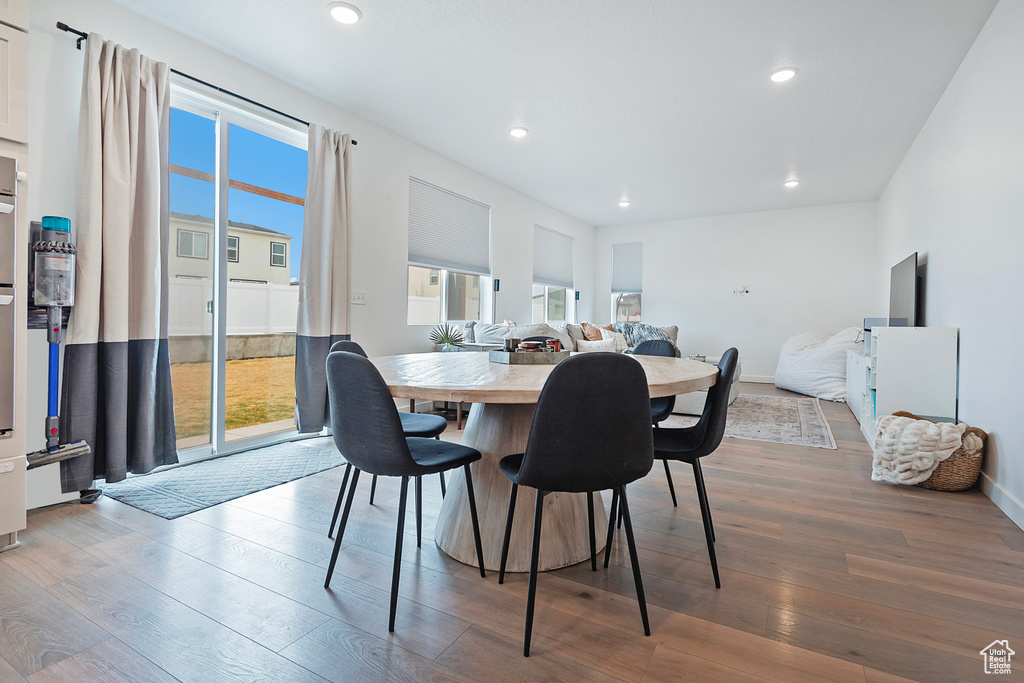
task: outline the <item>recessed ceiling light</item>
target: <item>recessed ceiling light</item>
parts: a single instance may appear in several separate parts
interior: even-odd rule
[[[361,17],[361,11],[355,6],[351,4],[343,2],[333,2],[328,6],[331,17],[338,22],[344,24],[353,24],[359,21]]]
[[[529,129],[525,127],[521,126],[518,126],[510,128],[509,133],[512,136],[518,138],[523,138],[529,133]]]
[[[618,204],[619,207],[625,208],[629,206],[630,206],[631,202],[628,200],[623,199],[625,200],[621,200]]]
[[[793,67],[785,67],[776,70],[771,73],[769,77],[771,81],[778,83],[789,81],[797,75],[797,69]]]
[[[799,185],[799,181],[795,179],[790,179],[785,182],[784,185],[787,188],[794,188],[798,186]]]

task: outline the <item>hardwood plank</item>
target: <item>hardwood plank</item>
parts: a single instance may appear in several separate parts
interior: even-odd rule
[[[176,679],[130,648],[116,638],[110,638],[94,646],[32,675],[29,679],[30,683],[66,683],[70,681],[77,683],[176,683]]]
[[[95,512],[115,521],[133,531],[147,536],[182,551],[186,551],[229,537],[228,533],[194,520],[189,515],[169,520],[106,497],[102,497],[92,505]]]
[[[378,637],[391,638],[397,645],[432,659],[438,655],[469,627],[469,623],[441,611],[422,606],[408,598],[408,591],[416,586],[415,576],[407,575],[402,582],[396,620],[396,631],[392,636],[387,632],[390,591],[373,587],[340,574],[333,577],[331,590],[324,589],[325,570],[287,555],[240,538],[202,547],[192,553],[196,557],[270,590],[286,594],[289,598]]]
[[[0,563],[0,657],[22,676],[26,677],[108,638],[109,634],[51,595],[44,589],[4,563]]]
[[[683,681],[734,682],[755,682],[769,680],[764,678],[748,674],[724,664],[678,651],[660,644],[656,649],[645,671],[642,682],[649,683]],[[719,661],[729,662],[729,656],[724,653]]]
[[[130,529],[100,515],[89,505],[80,504],[75,502],[29,512],[28,525],[39,527],[73,545],[83,549],[91,545],[110,540],[131,533]]]
[[[330,618],[319,612],[142,535],[134,534],[90,547],[90,552],[126,573],[273,651],[279,651],[326,621]]]
[[[269,680],[322,681],[320,677],[120,571],[109,567],[100,569],[51,587],[51,592],[96,623],[101,624],[114,636],[179,680],[196,682]]]
[[[193,513],[189,516],[194,520],[228,533],[233,537],[243,538],[291,555],[296,558],[312,564],[330,556],[334,544],[326,535],[326,531],[317,533],[234,506],[222,504]]]
[[[522,639],[498,633],[480,625],[474,625],[439,656],[435,661],[476,681],[497,681],[511,683],[540,680],[556,683],[584,680],[591,681],[622,681],[553,652],[532,652],[529,658],[522,657]]]
[[[850,573],[893,583],[921,588],[949,595],[971,599],[995,605],[1024,605],[1024,588],[914,566],[855,555],[847,555]]]
[[[103,561],[38,527],[31,527],[18,535],[23,546],[16,552],[10,552],[0,555],[0,560],[43,587],[69,579],[105,565]]]
[[[980,671],[980,660],[947,653],[941,650],[903,642],[896,645],[887,637],[784,610],[772,608],[769,620],[768,637],[869,667],[914,679],[939,683],[976,679]]]
[[[334,619],[330,620],[282,651],[283,655],[331,681],[356,681],[383,680],[413,683],[421,681],[469,681],[456,672],[427,658],[404,649],[387,640],[373,636],[359,629]]]
[[[0,656],[0,682],[5,683],[26,683],[26,679],[10,664]]]

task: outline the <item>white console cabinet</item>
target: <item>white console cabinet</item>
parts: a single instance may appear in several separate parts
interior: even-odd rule
[[[884,327],[871,330],[870,353],[849,351],[847,361],[847,401],[869,443],[874,441],[874,425],[877,418],[899,411],[907,411],[927,418],[954,421],[957,417],[957,380],[958,328],[902,327]]]

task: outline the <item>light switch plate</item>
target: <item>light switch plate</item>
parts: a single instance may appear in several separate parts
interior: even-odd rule
[[[356,291],[352,291],[350,297],[350,303],[353,305],[367,305],[367,296],[366,292]]]

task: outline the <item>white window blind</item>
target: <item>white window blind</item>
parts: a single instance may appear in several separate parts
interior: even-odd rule
[[[533,283],[570,289],[574,289],[573,264],[573,238],[563,234],[535,224],[534,229],[534,246]]]
[[[471,274],[490,275],[490,207],[481,203],[414,178],[409,179],[409,264],[427,267],[440,268]]]
[[[613,244],[612,271],[612,292],[618,293],[622,292],[637,293],[642,292],[643,248],[642,243]]]

